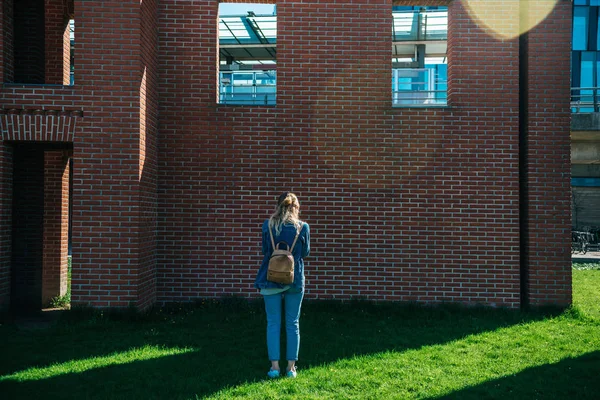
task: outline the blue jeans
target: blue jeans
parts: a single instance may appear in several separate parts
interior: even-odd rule
[[[284,299],[285,309],[285,318],[287,343],[286,350],[287,360],[292,360],[296,361],[298,357],[300,338],[299,324],[300,312],[304,291],[296,292],[293,288],[281,293],[264,296],[265,307],[267,318],[267,345],[269,361],[280,361],[280,338],[281,328],[282,298]]]

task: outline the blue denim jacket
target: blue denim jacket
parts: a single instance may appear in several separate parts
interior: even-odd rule
[[[291,286],[296,289],[303,290],[305,281],[304,270],[304,258],[308,256],[310,251],[310,229],[308,223],[303,223],[297,242],[293,250],[294,260],[294,281]],[[269,234],[268,219],[262,224],[262,245],[263,259],[259,270],[256,277],[254,286],[259,289],[268,288],[283,288],[285,285],[267,281],[267,272],[269,260],[273,250]],[[273,235],[275,244],[282,241],[286,242],[291,246],[294,240],[296,233],[295,226],[290,224],[284,224],[279,235],[273,230]]]

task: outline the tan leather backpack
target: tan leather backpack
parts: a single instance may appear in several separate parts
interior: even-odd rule
[[[293,251],[303,225],[297,232],[291,247],[284,240],[275,244],[273,235],[270,226],[269,231],[273,252],[269,260],[267,275],[267,280],[273,282],[283,284],[291,284],[294,280],[294,262]],[[282,243],[286,245],[286,250],[279,249],[279,247]]]

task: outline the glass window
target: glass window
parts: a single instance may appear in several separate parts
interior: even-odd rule
[[[572,184],[572,186],[581,187],[600,187],[600,178],[586,177],[573,177],[575,178],[571,178]]]
[[[436,102],[441,103],[447,103],[447,64],[437,64],[435,65],[427,65],[425,66],[434,69],[434,75],[433,77],[436,83],[435,90],[436,88],[435,96]]]
[[[587,50],[587,40],[589,21],[589,7],[574,7],[573,22],[573,33],[572,44],[573,50]]]
[[[70,44],[70,85],[74,85],[75,83],[74,53],[75,33],[75,22],[72,18],[69,22]]]
[[[571,67],[572,75],[571,86],[574,87],[580,87],[580,64],[581,52],[577,51],[573,51],[572,53],[571,62]]]
[[[571,99],[572,103],[572,112],[594,112],[594,103],[598,101],[596,97],[595,88],[598,87],[600,80],[600,57],[598,57],[599,52],[573,52],[572,62],[573,78],[572,86],[573,87]]]
[[[590,27],[590,29],[595,29],[596,31],[596,50],[600,50],[600,29],[597,28],[600,26],[600,16],[599,14],[596,23],[594,27]],[[598,10],[597,8],[596,10]],[[594,15],[593,13],[592,15]]]
[[[575,0],[574,3],[576,5],[588,5],[587,1],[589,0]]]
[[[598,53],[594,52],[590,52],[594,57],[593,61],[592,61],[594,65],[594,69],[593,74],[594,74],[593,87],[597,87],[600,83],[600,58],[598,57]]]
[[[276,105],[276,49],[277,25],[276,6],[267,4],[241,3],[219,3],[218,31],[219,45],[219,103],[224,104],[249,105]]]
[[[583,52],[581,58],[581,73],[580,84],[582,88],[590,88],[595,86],[595,76],[594,69],[596,62],[596,52]]]
[[[392,106],[447,106],[447,46],[448,12],[447,7],[438,6],[432,7],[416,7],[392,6],[393,21],[392,42],[393,46],[392,61]]]

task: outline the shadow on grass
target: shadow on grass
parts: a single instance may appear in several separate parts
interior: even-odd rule
[[[118,398],[155,398],[184,399],[207,396],[227,387],[263,380],[269,365],[266,354],[264,313],[262,303],[231,299],[223,302],[157,310],[145,316],[119,313],[108,315],[91,312],[72,313],[59,325],[43,331],[24,331],[12,326],[0,327],[0,341],[6,349],[0,362],[0,391],[4,399],[19,398],[35,398],[42,394],[45,399]],[[401,304],[376,304],[358,301],[350,302],[317,302],[305,301],[301,321],[302,339],[299,368],[307,368],[354,356],[390,351],[402,351],[429,345],[442,344],[467,336],[544,318],[557,314],[558,310],[526,313],[512,310],[450,306],[429,307]],[[164,348],[190,349],[185,354],[171,355],[90,369],[77,373],[67,368],[54,376],[18,381],[9,375],[35,367],[43,368],[55,364],[113,354],[145,346]]]
[[[595,351],[576,358],[564,359],[557,363],[527,369],[517,374],[500,379],[489,381],[480,385],[455,392],[449,395],[439,398],[448,400],[481,399],[598,399],[600,395],[600,380],[597,375],[600,370],[600,351]]]

